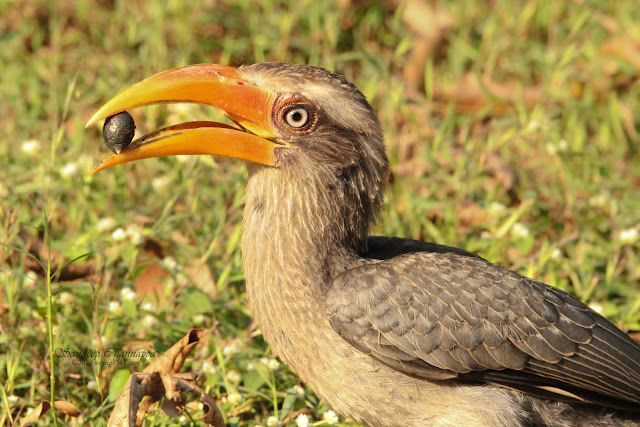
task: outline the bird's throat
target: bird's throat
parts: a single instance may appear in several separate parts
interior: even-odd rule
[[[338,217],[345,214],[338,200],[330,200],[331,191],[327,191],[327,178],[310,176],[288,176],[286,171],[269,168],[258,168],[251,171],[247,187],[242,247],[248,296],[253,315],[267,340],[284,360],[289,363],[294,362],[286,356],[288,340],[295,341],[297,334],[304,334],[304,326],[319,322],[326,322],[324,303],[324,295],[332,277],[337,274],[336,265],[349,266],[351,258],[356,263],[355,251],[344,245],[346,231]],[[336,264],[337,256],[342,262]]]

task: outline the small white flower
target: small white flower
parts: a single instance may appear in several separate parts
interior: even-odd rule
[[[630,229],[621,230],[619,234],[619,240],[624,244],[631,244],[638,240],[639,234],[638,229],[636,228],[628,228]]]
[[[86,387],[90,390],[97,390],[98,386],[97,382],[94,380],[90,380],[89,382],[88,380]]]
[[[116,223],[114,218],[110,217],[104,217],[106,218],[101,218],[96,225],[96,230],[101,233],[103,232],[107,232],[111,231],[115,227]]]
[[[551,256],[551,258],[556,260],[561,258],[562,254],[562,252],[560,249],[556,248],[552,251]]]
[[[173,257],[168,256],[164,258],[163,257],[162,263],[166,269],[171,270],[175,270],[177,266],[177,262],[176,261]]]
[[[154,317],[151,315],[145,315],[141,321],[142,325],[146,327],[151,327],[156,321],[155,317]]]
[[[60,303],[64,305],[69,305],[73,303],[74,299],[73,294],[72,294],[69,292],[63,292],[60,296]]]
[[[176,279],[173,277],[168,277],[164,282],[164,284],[166,288],[169,292],[175,288],[178,284]]]
[[[60,172],[61,176],[66,177],[71,177],[76,174],[77,170],[77,168],[76,164],[70,162],[65,165]]]
[[[299,385],[295,385],[287,390],[287,393],[296,395],[297,398],[300,399],[304,398],[305,394],[304,388]]]
[[[493,216],[498,215],[502,213],[506,210],[506,206],[502,203],[500,202],[494,201],[489,204],[489,205],[487,210],[489,214]]]
[[[125,231],[121,228],[116,228],[112,233],[112,238],[117,241],[121,241],[125,239],[127,236]]]
[[[595,303],[589,303],[589,307],[596,312],[602,315],[604,310],[604,308],[601,304],[593,302]]]
[[[223,348],[223,354],[226,356],[232,356],[236,354],[240,351],[240,346],[237,340],[234,340],[229,344],[224,347]]]
[[[188,420],[186,416],[184,415],[183,415],[179,417],[179,422],[182,424],[186,423]]]
[[[7,397],[7,401],[8,400],[10,406],[12,406],[19,401],[19,397],[15,395],[11,395]]]
[[[248,361],[246,365],[246,370],[249,371],[253,370],[255,369],[255,365],[254,365],[253,361]]]
[[[237,404],[241,401],[242,397],[239,393],[229,393],[227,397],[228,402],[232,405],[236,405]]]
[[[215,374],[217,371],[215,365],[214,365],[209,361],[204,361],[201,367],[201,370],[206,374]]]
[[[32,271],[28,271],[24,276],[25,280],[24,284],[28,286],[30,286],[37,285],[37,281],[38,277],[36,273]]]
[[[144,239],[142,238],[142,234],[138,231],[133,231],[135,232],[127,233],[128,235],[129,233],[129,240],[135,245],[139,245]]]
[[[228,381],[232,383],[237,384],[242,380],[242,378],[239,372],[234,370],[229,370],[231,371],[228,371],[226,376]]]
[[[266,365],[268,369],[273,370],[279,369],[280,363],[278,360],[274,359],[269,359]]]
[[[103,345],[103,344],[107,342],[107,340],[106,336],[101,336],[97,338],[92,338],[91,343],[93,347],[99,347]]]
[[[40,144],[38,140],[34,139],[31,139],[24,141],[21,147],[21,148],[24,153],[31,154],[35,153],[38,148],[39,144]]]
[[[154,307],[153,303],[146,301],[148,302],[144,302],[141,306],[141,309],[147,311],[151,311],[155,308]]]
[[[566,152],[568,149],[568,144],[566,140],[564,139],[560,139],[562,140],[558,141],[557,148],[559,152]]]
[[[131,288],[125,287],[127,288],[123,288],[120,293],[121,295],[122,300],[134,300],[136,297],[135,290],[134,292]]]
[[[609,202],[611,198],[609,193],[605,192],[601,192],[589,198],[589,204],[594,207],[605,207]]]
[[[166,191],[173,179],[169,176],[165,175],[163,176],[157,177],[153,179],[151,183],[152,187],[156,192],[161,193]]]
[[[197,411],[202,410],[204,406],[202,402],[200,401],[192,401],[185,404],[186,408],[192,411]]]
[[[529,236],[530,234],[529,228],[524,224],[518,222],[513,225],[513,227],[511,231],[514,236],[520,238],[524,238]]]
[[[186,285],[189,279],[187,275],[181,272],[180,272],[176,274],[175,279],[176,284],[181,286]]]
[[[568,144],[566,140],[562,139],[556,143],[550,142],[549,141],[546,145],[547,152],[551,155],[554,155],[558,153],[563,153],[568,151]]]
[[[331,424],[335,424],[339,422],[339,418],[335,412],[331,410],[329,410],[324,414],[323,418],[327,423]]]
[[[108,311],[113,314],[115,314],[117,315],[121,313],[121,306],[119,302],[117,301],[110,301],[108,305]]]
[[[274,416],[269,416],[266,423],[268,427],[274,427],[278,425],[279,423],[278,419]]]
[[[298,427],[308,427],[309,423],[309,419],[307,415],[303,414],[300,414],[296,419],[296,423]]]
[[[197,314],[192,317],[192,321],[194,325],[202,325],[205,321],[206,319],[204,315],[202,314]]]
[[[136,225],[131,225],[126,228],[126,233],[129,238],[130,241],[135,245],[141,244],[143,241],[142,231],[140,227]]]

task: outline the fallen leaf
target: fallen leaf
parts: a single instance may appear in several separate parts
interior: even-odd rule
[[[161,406],[161,408],[167,415],[175,418],[179,416],[181,412],[184,407],[184,402],[180,399],[181,400],[176,400],[166,399]]]
[[[152,256],[159,259],[164,259],[165,255],[163,246],[156,240],[150,238],[146,238],[143,245],[144,250]]]
[[[25,230],[21,230],[19,234],[23,241],[28,242],[26,246],[29,253],[42,262],[46,260],[50,257],[51,261],[51,271],[54,272],[60,267],[69,261],[60,252],[53,250],[47,247],[42,239],[31,235]],[[76,280],[88,277],[96,272],[95,261],[94,259],[87,260],[84,258],[68,265],[59,272],[55,279],[62,281],[69,281]],[[31,257],[24,255],[24,263],[27,268],[41,277],[45,276],[46,272],[36,260]]]
[[[535,105],[539,104],[544,97],[544,92],[541,86],[524,87],[521,83],[516,81],[502,82],[493,81],[489,76],[484,76],[481,81],[476,74],[468,72],[459,81],[453,84],[434,88],[434,100],[443,110],[450,102],[455,102],[455,108],[457,112],[468,113],[479,113],[487,110],[494,115],[500,115],[513,110],[516,103],[521,102],[527,110],[531,110]]]
[[[152,262],[145,267],[137,276],[134,280],[135,291],[138,296],[148,296],[159,301],[164,300],[161,298],[164,293],[164,287],[165,279],[171,275],[160,265],[155,262]]]
[[[633,141],[639,141],[639,136],[635,126],[634,114],[632,108],[628,105],[620,102],[616,102],[621,121],[625,130],[629,137]]]
[[[206,262],[206,258],[197,258],[187,270],[189,277],[195,286],[209,296],[213,300],[217,300],[217,286],[213,275]]]
[[[54,406],[62,413],[71,417],[77,417],[81,415],[81,413],[79,409],[74,405],[68,402],[60,400],[54,402]]]
[[[204,411],[203,421],[207,424],[217,427],[224,426],[223,418],[218,409],[214,399],[197,386],[194,382],[199,378],[193,373],[178,373],[188,355],[206,333],[204,330],[193,329],[178,342],[151,363],[140,373],[132,374],[126,387],[117,400],[107,425],[117,427],[134,425],[139,426],[143,424],[145,414],[150,410],[151,406],[157,402],[165,395],[171,403],[164,403],[163,408],[168,415],[178,416],[183,405],[182,393],[188,393],[198,395],[203,403]]]
[[[428,58],[433,56],[453,27],[454,20],[451,14],[443,5],[423,0],[408,0],[403,3],[404,10],[402,17],[403,22],[411,31],[413,41],[411,51],[403,67],[403,75],[406,83],[417,89],[422,89],[424,85],[424,75]]]
[[[43,415],[50,409],[50,403],[47,401],[42,401],[39,405],[32,409],[26,416],[21,419],[20,423],[20,427],[29,426],[38,421],[41,417]]]
[[[622,60],[630,64],[640,73],[640,42],[635,39],[634,37],[629,34],[625,34],[620,36],[612,38],[603,43],[600,50],[606,55]]]

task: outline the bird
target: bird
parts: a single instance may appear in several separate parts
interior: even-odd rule
[[[183,154],[225,156],[243,160],[248,169],[241,246],[248,300],[252,314],[273,351],[335,411],[368,426],[605,426],[640,425],[640,346],[605,318],[564,291],[516,273],[459,248],[396,237],[373,236],[369,233],[380,212],[391,173],[381,124],[365,96],[341,75],[315,66],[272,62],[237,67],[209,64],[191,65],[162,72],[125,89],[105,104],[88,120],[87,127],[115,114],[151,104],[185,102],[203,104],[224,110],[233,125],[202,121],[177,124],[144,135],[98,164],[91,173],[140,159]]]

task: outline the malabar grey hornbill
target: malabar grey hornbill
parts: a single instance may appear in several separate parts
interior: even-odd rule
[[[401,426],[637,425],[640,413],[640,347],[606,319],[561,290],[521,276],[464,250],[420,241],[367,235],[383,203],[383,194],[390,175],[381,126],[362,93],[340,75],[315,67],[280,63],[265,63],[238,68],[216,65],[195,65],[162,72],[125,90],[101,107],[86,126],[125,110],[156,103],[187,102],[206,104],[223,109],[236,126],[207,122],[183,123],[148,134],[100,163],[93,172],[143,158],[183,154],[210,154],[247,160],[248,173],[242,249],[248,297],[253,314],[271,348],[332,408],[364,424],[375,426]]]

